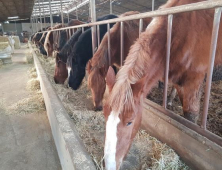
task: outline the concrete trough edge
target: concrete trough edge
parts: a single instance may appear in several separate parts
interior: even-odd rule
[[[197,133],[171,118],[167,116],[163,113],[157,110],[148,104],[150,103],[155,104],[152,102],[147,100],[144,104],[144,108],[142,116],[142,129],[146,130],[150,135],[156,138],[165,143],[175,150],[185,163],[193,169],[198,170],[221,170],[222,166],[222,147],[213,142]]]
[[[47,76],[47,75],[42,67],[40,62],[37,56],[30,43],[29,42],[29,47],[33,55],[34,60],[34,64],[37,72],[40,83],[41,90],[43,95],[46,107],[47,113],[53,136],[59,157],[61,165],[63,170],[97,170],[91,158],[79,136],[74,124],[68,115],[61,101],[54,90]]]

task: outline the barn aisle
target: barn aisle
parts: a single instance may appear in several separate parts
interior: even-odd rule
[[[31,67],[31,65],[25,64],[25,53],[27,49],[27,45],[23,44],[22,48],[14,52],[12,59],[13,63],[3,66],[0,70],[0,170],[60,170],[61,166],[53,139],[50,127],[47,116],[45,111],[41,111],[36,113],[23,114],[9,113],[8,108],[14,104],[32,95],[30,91],[26,90],[26,85],[28,80],[28,76],[27,72]]]

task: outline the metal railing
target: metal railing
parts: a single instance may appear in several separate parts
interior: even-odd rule
[[[52,30],[50,31],[54,31],[69,30],[69,35],[71,29],[80,28],[84,31],[83,27],[90,27],[97,26],[97,33],[99,32],[99,25],[103,24],[107,24],[108,40],[108,55],[110,56],[110,24],[120,22],[121,24],[120,30],[121,36],[120,41],[121,39],[121,65],[123,64],[124,48],[124,38],[123,34],[124,26],[124,21],[135,20],[139,19],[139,34],[141,34],[143,26],[143,18],[163,16],[168,16],[167,39],[166,61],[165,68],[165,83],[163,99],[163,107],[166,111],[167,101],[167,97],[168,79],[169,69],[170,55],[171,43],[172,31],[173,15],[179,13],[195,11],[209,9],[215,9],[215,14],[213,24],[212,37],[210,51],[209,68],[208,66],[207,79],[204,100],[204,108],[201,126],[195,125],[190,122],[186,120],[180,120],[184,125],[201,134],[206,136],[218,144],[222,146],[222,138],[213,134],[213,133],[207,131],[206,126],[208,112],[210,93],[212,80],[212,76],[214,64],[218,35],[219,28],[222,8],[222,0],[216,0],[212,1],[206,1],[185,5],[178,6],[144,13],[118,18],[103,21],[88,23],[82,25],[66,27],[58,29]],[[100,44],[99,40],[100,40],[99,34],[97,34],[98,38],[97,36],[98,41],[93,41],[93,52],[95,47]],[[92,36],[96,37],[96,31],[94,31]],[[108,62],[111,63],[110,57]],[[205,134],[205,132],[209,133],[211,134]],[[42,32],[48,32],[44,31]],[[175,116],[170,116],[173,117]]]

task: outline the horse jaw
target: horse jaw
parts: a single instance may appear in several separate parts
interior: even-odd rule
[[[116,154],[117,136],[117,127],[120,120],[118,116],[119,115],[114,112],[111,112],[106,123],[106,136],[104,152],[105,156],[105,162],[106,170],[116,170]]]

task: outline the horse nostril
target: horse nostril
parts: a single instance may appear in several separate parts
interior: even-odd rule
[[[101,106],[97,106],[99,107],[95,107],[94,110],[95,111],[102,111],[103,107]]]
[[[58,83],[58,82],[54,76],[54,80],[57,85]]]

